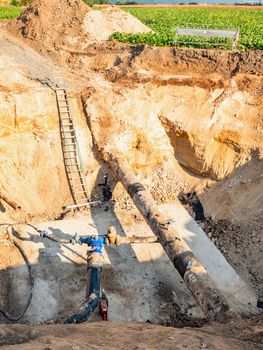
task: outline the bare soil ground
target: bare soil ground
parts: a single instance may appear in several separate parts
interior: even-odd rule
[[[127,325],[118,323],[94,323],[70,326],[68,325],[54,325],[33,327],[18,325],[0,326],[0,344],[3,350],[8,349],[13,349],[24,350],[31,349],[42,350],[46,349],[59,350],[85,349],[104,350],[169,350],[184,349],[195,350],[200,349],[223,350],[231,349],[236,350],[253,350],[262,348],[262,320],[257,318],[236,324],[223,325],[217,328],[212,325],[201,328],[190,329],[188,328],[179,329],[146,324],[131,324]]]
[[[262,250],[263,239],[262,234],[263,227],[262,222],[244,223],[236,224],[227,220],[210,221],[208,218],[204,224],[204,229],[208,236],[225,256],[232,266],[238,271],[239,275],[249,282],[257,292],[260,300],[263,301],[263,278],[261,272],[263,267],[262,256],[263,251]]]

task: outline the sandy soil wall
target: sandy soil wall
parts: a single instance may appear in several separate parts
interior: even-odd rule
[[[0,112],[1,118],[0,146],[1,152],[0,175],[1,192],[22,208],[18,216],[23,218],[23,214],[33,217],[39,216],[54,217],[61,213],[63,205],[72,204],[72,200],[65,172],[62,154],[58,113],[55,94],[51,89],[34,86],[26,91],[7,92],[0,90]],[[89,175],[88,179],[89,189],[91,191],[94,176],[90,173],[95,171],[97,165],[92,152],[92,143],[91,136],[81,109],[80,100],[71,97],[71,106],[82,156],[83,165]],[[1,200],[2,212],[13,212],[13,210],[5,201]]]

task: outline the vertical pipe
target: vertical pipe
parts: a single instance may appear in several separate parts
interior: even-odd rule
[[[95,310],[98,307],[100,298],[100,268],[96,267],[90,267],[89,269],[88,267],[89,277],[89,295],[86,305],[85,303],[85,307],[80,313],[76,314],[75,314],[64,321],[65,324],[74,323],[80,323],[85,322],[88,318]]]

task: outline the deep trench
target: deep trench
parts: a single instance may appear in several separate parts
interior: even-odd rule
[[[108,253],[113,262],[113,267],[107,264],[102,275],[102,284],[105,283],[109,298],[114,307],[114,316],[117,321],[126,322],[140,321],[178,327],[185,326],[201,326],[204,322],[204,316],[185,287],[179,288],[183,283],[178,275],[174,281],[174,269],[159,245],[156,249],[154,258],[144,261],[143,254],[151,256],[151,248],[145,246],[145,252],[141,252],[139,247],[130,247],[110,248]],[[31,254],[36,290],[32,302],[34,306],[26,317],[22,318],[21,322],[32,324],[51,321],[61,322],[85,300],[87,281],[85,258],[85,250],[82,246],[76,253],[67,250],[53,242],[44,241],[32,231],[16,232],[17,242]],[[125,200],[129,201],[123,190],[117,189],[117,179],[107,164],[99,158],[104,147],[99,144],[106,135],[99,135],[94,126],[103,114],[98,116],[87,111],[87,105],[97,105],[102,93],[98,90],[89,94],[83,105],[86,125],[93,138],[92,155],[99,164],[100,169],[96,176],[95,184],[90,191],[91,197],[102,196],[97,187],[105,174],[109,173],[111,192],[117,192],[116,199],[97,208],[82,212],[80,220],[62,228],[53,223],[42,224],[61,239],[71,238],[76,225],[80,225],[82,232],[92,231],[105,232],[107,226],[113,223],[117,226],[121,235],[136,233],[137,226],[144,232],[150,232],[131,202],[122,212],[118,207],[118,199],[123,196]],[[186,173],[185,168],[190,177],[212,181],[224,178],[236,171],[231,164],[225,170],[223,161],[216,167],[213,161],[208,164],[200,152],[204,150],[201,139],[193,140],[194,132],[185,131],[180,123],[172,122],[169,118],[170,114],[165,115],[163,110],[153,109],[152,113],[156,113],[156,120],[162,128],[163,137],[167,137],[169,145],[168,156],[179,162],[177,170]],[[6,287],[0,299],[12,313],[21,312],[29,291],[29,282],[25,266],[11,247],[9,262],[13,267],[2,270],[1,279]],[[158,165],[163,155],[162,151],[155,159],[155,155],[161,150],[151,149],[152,143],[147,137],[147,132],[142,132],[135,140],[128,163],[134,157],[134,163],[146,163],[145,168]],[[191,91],[190,97],[200,85],[200,78],[190,83],[182,84],[179,77],[168,81],[159,79],[150,83],[146,88],[151,103],[158,104],[162,96],[159,92],[168,86],[172,89],[177,87]],[[216,141],[235,153],[242,153],[242,149],[236,147],[237,141],[223,135]],[[108,98],[118,107],[107,110],[110,115],[115,113],[123,101],[118,104],[117,94],[121,95],[122,81],[117,81],[116,91]],[[168,200],[175,200],[184,186],[179,186],[174,193],[165,189]],[[161,205],[160,195],[154,193],[156,188],[147,183],[147,187],[157,202]],[[217,226],[217,221],[208,219],[205,228],[209,238],[211,227]],[[137,131],[132,120],[122,121],[126,127]],[[144,81],[138,81],[135,74],[135,85],[130,89],[140,88]],[[138,100],[127,94],[126,98],[132,106]],[[208,190],[204,184],[201,193],[201,202]],[[142,180],[144,175],[136,165],[132,164]],[[109,125],[108,134],[113,134],[115,125]],[[68,215],[63,212],[55,214],[58,219]],[[132,60],[139,56],[143,50],[132,56]],[[238,164],[238,157],[229,161]],[[213,88],[222,88],[221,82]],[[123,81],[125,88],[130,85]],[[156,186],[162,189],[159,181]],[[89,222],[88,230],[86,225],[85,220]],[[127,224],[128,217],[132,223]],[[171,183],[176,180],[172,176]],[[1,323],[6,321],[1,317]],[[175,106],[179,102],[175,99]],[[219,186],[220,181],[214,185]],[[187,190],[192,190],[190,185]],[[136,262],[133,266],[134,258]]]

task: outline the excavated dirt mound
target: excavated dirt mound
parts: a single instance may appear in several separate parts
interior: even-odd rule
[[[90,43],[102,40],[107,40],[114,32],[118,31],[132,33],[151,31],[137,19],[131,15],[117,8],[110,7],[100,11],[94,11],[81,0],[62,0],[58,2],[51,0],[37,0],[22,13],[20,17],[9,25],[9,29],[18,36],[28,39],[33,46],[42,51],[56,49],[83,48]]]
[[[225,256],[232,266],[235,266],[239,273],[239,275],[250,283],[256,291],[262,304],[263,298],[263,277],[260,272],[263,268],[263,261],[259,258],[262,254],[262,248],[263,236],[262,238],[263,223],[259,222],[238,224],[233,223],[228,220],[217,220],[206,219],[203,225],[203,227],[207,235]]]
[[[127,325],[118,323],[96,323],[77,325],[54,325],[34,327],[16,325],[0,326],[0,346],[3,345],[2,349],[14,349],[25,350],[30,349],[39,350],[46,349],[59,350],[63,349],[68,350],[114,350],[118,349],[122,350],[126,349],[133,350],[176,350],[187,349],[196,350],[200,349],[217,350],[243,350],[262,349],[262,320],[257,318],[250,321],[248,326],[243,321],[229,325],[224,325],[215,327],[211,326],[198,329],[192,329],[186,328],[182,329],[165,327],[147,324],[131,324]]]

